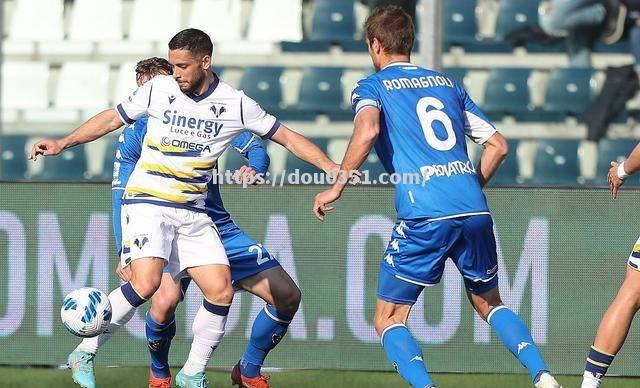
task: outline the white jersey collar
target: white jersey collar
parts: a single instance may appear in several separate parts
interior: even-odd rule
[[[413,67],[417,66],[409,62],[400,61],[402,62],[393,62],[389,64],[382,69],[383,70],[389,67],[394,66],[415,66]]]

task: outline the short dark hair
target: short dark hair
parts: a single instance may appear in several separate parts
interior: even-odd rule
[[[415,36],[413,21],[410,15],[405,12],[402,8],[393,5],[375,9],[366,20],[364,27],[367,41],[372,44],[374,38],[378,39],[383,47],[385,52],[389,54],[410,55],[414,44]]]
[[[135,69],[136,73],[136,80],[140,80],[141,78],[146,76],[150,79],[158,75],[171,75],[173,70],[172,66],[166,59],[157,57],[152,57],[139,61],[136,65]]]
[[[198,29],[190,28],[179,32],[170,40],[168,45],[170,50],[177,50],[182,49],[187,50],[194,55],[207,55],[211,56],[213,52],[213,44],[209,36],[204,32]]]

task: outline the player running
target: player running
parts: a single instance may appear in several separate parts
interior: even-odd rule
[[[267,377],[260,374],[261,366],[268,353],[280,342],[297,310],[301,299],[301,292],[292,279],[267,250],[237,227],[224,207],[220,195],[218,184],[212,180],[209,184],[205,206],[206,212],[217,227],[231,265],[231,275],[234,286],[248,291],[262,298],[267,304],[255,319],[249,342],[241,361],[233,368],[232,379],[234,383],[243,387],[269,387]],[[149,387],[160,388],[170,387],[171,378],[168,360],[169,348],[176,331],[174,312],[177,305],[182,299],[189,282],[185,277],[181,288],[175,284],[169,273],[165,271],[159,289],[152,298],[152,304],[146,316],[146,332],[151,360]],[[119,253],[121,250],[121,229],[119,225],[122,193],[133,169],[139,158],[146,129],[147,119],[143,117],[124,129],[119,142],[114,165],[113,196],[113,226]],[[244,132],[233,140],[233,148],[247,159],[249,163],[238,171],[240,176],[255,180],[254,174],[265,174],[269,166],[269,156],[256,136],[248,132]],[[172,68],[167,60],[160,58],[151,58],[139,62],[136,67],[136,77],[139,87],[157,74],[171,74]],[[92,355],[77,351],[73,358],[86,361],[90,364],[85,368],[74,368],[73,373],[79,375],[76,380],[93,381]],[[117,273],[125,281],[129,280],[130,268],[118,265]]]
[[[606,374],[609,367],[613,361],[615,356],[624,344],[634,317],[640,308],[640,237],[635,244],[627,262],[626,276],[614,300],[605,313],[600,323],[594,342],[589,351],[583,376],[582,388],[598,388]],[[608,182],[610,186],[612,198],[616,199],[620,188],[628,177],[640,171],[640,145],[637,145],[626,160],[620,163],[612,161],[611,168],[608,173]]]
[[[176,281],[188,276],[198,285],[204,296],[203,304],[196,315],[192,326],[193,340],[187,361],[176,377],[177,387],[208,387],[204,372],[207,363],[222,337],[233,294],[228,258],[216,227],[204,211],[207,187],[218,159],[237,135],[246,130],[277,142],[302,159],[325,171],[333,170],[336,166],[319,148],[302,136],[285,127],[274,117],[268,114],[253,100],[221,81],[211,70],[213,45],[208,35],[196,28],[180,31],[169,43],[169,61],[173,68],[173,77],[160,75],[141,86],[115,109],[103,111],[86,122],[65,138],[58,140],[45,139],[35,143],[29,157],[58,155],[63,149],[95,140],[119,128],[125,123],[130,124],[148,114],[147,132],[139,160],[127,183],[123,200],[124,246],[130,241],[131,280],[110,293],[109,298],[113,309],[111,322],[107,331],[79,350],[92,354],[117,330],[129,320],[137,308],[153,295],[160,286],[164,267],[168,266],[169,272]]]
[[[365,22],[368,49],[377,73],[359,82],[352,93],[352,107],[355,112],[355,128],[341,166],[343,176],[361,165],[374,145],[386,171],[404,176],[422,176],[421,182],[402,182],[396,186],[395,202],[398,218],[380,267],[374,324],[388,358],[400,375],[414,387],[435,387],[424,364],[422,351],[405,325],[412,306],[425,287],[435,285],[440,281],[447,257],[451,257],[464,279],[469,299],[480,316],[489,323],[503,343],[528,370],[536,387],[545,388],[560,387],[549,371],[524,322],[503,304],[498,291],[497,256],[492,219],[481,187],[487,183],[507,154],[508,149],[506,141],[489,122],[463,89],[448,77],[409,63],[414,40],[414,29],[410,16],[396,6],[376,9]],[[329,204],[338,200],[347,182],[340,180],[329,189],[317,195],[313,207],[317,217],[322,221],[326,212],[333,209]],[[466,150],[465,135],[485,147],[477,170],[470,162]]]

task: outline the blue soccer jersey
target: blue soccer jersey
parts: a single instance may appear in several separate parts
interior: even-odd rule
[[[436,219],[488,213],[489,209],[473,165],[468,157],[465,136],[469,137],[478,144],[482,144],[497,131],[471,99],[463,88],[451,79],[439,73],[407,63],[395,63],[358,82],[352,93],[352,107],[356,115],[364,109],[373,106],[380,110],[381,129],[375,148],[386,172],[399,174],[400,183],[396,184],[395,205],[399,219]]]

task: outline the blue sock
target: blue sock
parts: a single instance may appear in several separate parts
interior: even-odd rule
[[[151,314],[147,311],[146,318],[146,335],[148,342],[148,346],[151,362],[151,370],[154,376],[158,378],[165,378],[170,376],[170,370],[168,362],[169,351],[171,342],[176,333],[175,317],[172,317],[169,323],[165,324],[158,324],[152,319]]]
[[[541,372],[548,372],[549,369],[542,357],[540,352],[532,338],[528,328],[519,316],[504,306],[498,306],[490,312],[487,320],[496,333],[498,337],[504,345],[523,365],[529,371],[532,381],[536,382]]]
[[[261,372],[262,365],[268,353],[278,344],[285,334],[293,317],[288,316],[278,312],[271,305],[266,305],[264,309],[258,314],[253,324],[250,339],[240,362],[240,370],[242,375],[251,378],[259,376]]]
[[[595,377],[599,379],[605,376],[609,367],[613,361],[615,355],[603,352],[592,346],[589,353],[585,367],[585,371],[589,372]]]
[[[433,382],[430,377],[426,369],[423,359],[423,354],[421,349],[409,332],[406,326],[401,324],[396,324],[386,328],[382,334],[381,339],[382,344],[388,359],[392,364],[398,373],[413,387],[422,388],[432,386]]]

